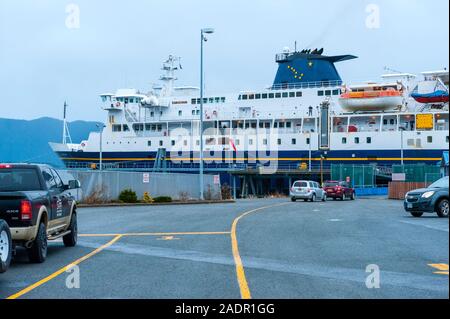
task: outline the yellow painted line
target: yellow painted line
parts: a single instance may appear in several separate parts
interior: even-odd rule
[[[237,226],[240,220],[246,216],[250,214],[274,207],[283,206],[290,203],[281,203],[283,204],[278,204],[259,208],[248,211],[244,213],[238,217],[233,221],[231,233],[232,251],[233,256],[235,264],[237,279],[240,288],[241,298],[244,299],[251,299],[251,294],[245,274],[245,272],[241,257],[240,256],[237,237]]]
[[[7,299],[16,299],[26,294],[40,286],[50,281],[55,278],[64,273],[68,270],[75,265],[77,265],[99,253],[103,250],[114,244],[116,242],[123,236],[121,235],[117,235],[112,240],[96,249],[90,253],[68,265],[55,272],[47,277],[31,285],[15,294],[8,297]]]
[[[449,266],[450,265],[441,263],[439,264],[428,264],[428,266],[429,266],[438,270],[440,271],[434,272],[434,274],[446,275],[449,275]]]
[[[162,233],[134,233],[112,234],[80,234],[77,236],[82,237],[112,237],[116,236],[129,237],[137,236],[135,237],[144,236],[153,236],[157,237],[170,236],[181,236],[186,235],[184,236],[197,235],[228,235],[231,233],[229,232],[166,232]]]

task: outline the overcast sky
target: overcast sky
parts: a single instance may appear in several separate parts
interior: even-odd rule
[[[338,69],[345,82],[356,82],[379,79],[385,66],[404,72],[416,73],[448,67],[449,51],[449,0],[179,0],[0,0],[0,92],[1,96],[0,117],[8,118],[31,119],[46,116],[61,118],[64,100],[69,101],[69,120],[104,120],[106,113],[100,109],[98,94],[115,90],[122,87],[134,87],[147,92],[160,75],[161,62],[170,54],[182,57],[183,70],[179,75],[178,85],[199,85],[199,30],[203,27],[214,27],[216,31],[206,44],[206,78],[208,91],[228,93],[248,89],[260,89],[272,84],[276,70],[274,56],[286,46],[293,48],[296,40],[300,49],[307,47],[324,47],[326,54],[356,54],[360,59],[337,64]],[[79,26],[75,15],[79,7]],[[78,7],[67,7],[72,3]]]

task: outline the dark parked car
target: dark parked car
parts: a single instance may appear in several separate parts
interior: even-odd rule
[[[76,203],[69,191],[79,188],[79,181],[73,180],[64,184],[56,170],[47,165],[17,164],[0,164],[0,218],[6,222],[11,230],[13,248],[18,245],[26,248],[31,262],[43,263],[47,255],[47,241],[62,238],[65,246],[72,247],[77,244],[77,226]]]
[[[333,198],[333,200],[339,199],[344,200],[348,199],[355,200],[356,198],[355,190],[351,187],[349,186],[347,182],[339,181],[326,181],[323,186],[324,191],[326,192],[327,198]]]
[[[4,220],[0,219],[0,273],[4,273],[9,267],[12,255],[12,243],[10,230],[8,225]]]
[[[408,192],[405,197],[404,206],[406,211],[410,212],[413,217],[421,217],[425,213],[432,213],[436,212],[439,217],[447,218],[449,214],[449,177],[444,177],[431,185],[427,188],[419,189]]]

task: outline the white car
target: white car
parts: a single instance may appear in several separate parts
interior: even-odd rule
[[[295,202],[296,200],[313,201],[319,200],[326,201],[327,195],[325,191],[321,187],[319,183],[312,181],[295,181],[290,190],[290,196],[292,201]]]

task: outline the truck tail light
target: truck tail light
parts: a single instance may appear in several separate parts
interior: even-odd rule
[[[7,169],[12,168],[12,165],[6,164],[0,164],[0,169]]]
[[[20,211],[21,220],[31,220],[32,218],[32,206],[30,201],[26,200],[22,200],[21,202]]]

